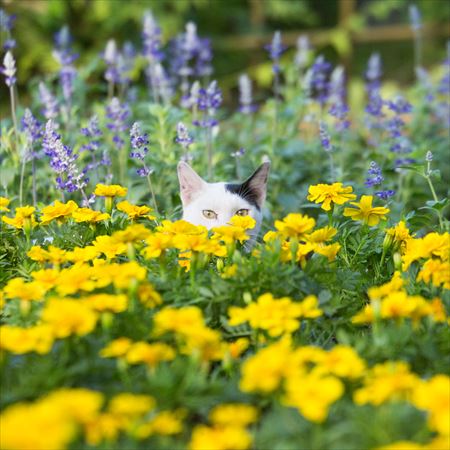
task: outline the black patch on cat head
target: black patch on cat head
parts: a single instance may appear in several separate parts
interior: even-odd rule
[[[250,204],[254,206],[259,210],[260,210],[265,200],[268,175],[270,167],[270,162],[266,161],[245,181],[240,184],[226,184],[225,187],[226,190],[239,196],[244,199]]]
[[[247,182],[240,184],[226,184],[225,189],[229,192],[235,194],[239,196],[245,200],[250,204],[254,206],[260,211],[260,207],[258,203],[258,195]]]

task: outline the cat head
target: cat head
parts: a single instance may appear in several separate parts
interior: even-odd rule
[[[180,186],[180,194],[183,206],[183,219],[195,225],[202,225],[209,229],[228,224],[233,215],[249,215],[255,219],[257,224],[252,233],[255,237],[259,230],[262,218],[262,209],[265,199],[270,162],[266,161],[246,180],[240,184],[236,184],[223,182],[209,183],[205,181],[185,162],[178,162],[178,175]]]

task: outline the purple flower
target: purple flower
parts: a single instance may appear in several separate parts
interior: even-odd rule
[[[5,81],[6,85],[10,88],[16,83],[17,79],[15,75],[16,73],[16,65],[15,60],[11,52],[7,51],[4,58],[3,63],[3,67],[0,68],[0,71],[5,75]]]
[[[350,122],[347,118],[347,114],[349,109],[345,102],[346,92],[344,70],[342,66],[337,66],[334,70],[331,75],[329,86],[329,97],[331,104],[331,106],[328,113],[337,119],[336,126],[336,131],[342,131],[346,129],[350,126]]]
[[[108,82],[113,83],[117,83],[120,81],[120,77],[118,69],[119,51],[118,53],[117,46],[115,40],[111,39],[107,43],[105,50],[102,56],[107,66],[104,77]]]
[[[387,200],[391,197],[395,195],[395,191],[393,190],[388,190],[384,191],[376,191],[375,194],[378,197],[386,201]]]
[[[133,150],[130,154],[130,158],[136,159],[142,163],[142,167],[136,170],[137,174],[142,177],[150,175],[153,171],[152,168],[147,166],[145,162],[145,156],[147,155],[149,142],[148,135],[142,132],[139,122],[134,122],[130,130],[130,143]]]
[[[333,151],[333,147],[331,144],[330,136],[329,134],[327,125],[322,121],[321,121],[319,125],[319,134],[321,142],[321,144],[323,148],[326,152],[331,152]]]
[[[43,107],[41,111],[44,116],[47,120],[56,118],[59,112],[58,102],[57,101],[50,91],[43,82],[39,82],[39,93],[40,101]]]
[[[380,167],[373,161],[371,161],[369,168],[367,172],[368,176],[365,182],[366,187],[371,187],[379,185],[384,181],[384,177],[382,176],[382,172]]]
[[[163,54],[161,50],[161,29],[155,19],[151,11],[149,10],[144,12],[142,37],[143,43],[143,54],[150,64],[161,61],[163,58]]]
[[[9,15],[2,9],[0,9],[0,27],[1,31],[10,32],[11,32],[12,29],[14,25],[14,23],[16,19],[16,15],[15,14],[11,15]]]
[[[245,150],[244,148],[240,148],[236,151],[231,153],[231,156],[235,158],[239,158],[245,155]]]
[[[366,73],[367,87],[369,91],[379,88],[381,83],[382,69],[381,59],[379,53],[375,53],[370,56],[368,62],[367,69]]]
[[[433,159],[433,155],[431,151],[427,151],[425,158],[426,162],[432,162]]]
[[[61,67],[60,72],[60,83],[65,101],[69,110],[74,88],[73,84],[77,74],[75,67],[73,66],[73,62],[78,58],[77,54],[73,53],[70,47],[72,40],[68,27],[64,26],[59,32],[55,34],[55,49],[53,53],[54,58],[57,60]]]
[[[30,147],[39,139],[42,137],[42,126],[40,122],[34,117],[30,109],[26,108],[23,116],[21,120],[23,129],[26,134],[28,143]]]
[[[420,11],[416,5],[410,5],[409,7],[409,11],[410,23],[412,30],[416,33],[422,28],[422,24]]]
[[[279,73],[280,69],[279,63],[280,57],[287,47],[282,44],[281,35],[280,31],[276,31],[270,44],[266,45],[264,48],[268,51],[270,59],[273,61],[273,73]]]
[[[297,68],[302,70],[307,66],[310,49],[310,44],[308,36],[302,34],[297,40],[297,50],[296,54],[294,58],[294,62]]]
[[[90,119],[86,127],[82,128],[80,131],[82,135],[90,139],[88,143],[81,146],[80,152],[86,151],[95,152],[100,146],[100,141],[97,139],[103,135],[103,134],[99,127],[98,118],[95,114]]]
[[[393,111],[397,114],[404,114],[408,113],[412,111],[412,105],[408,102],[402,97],[400,96],[396,96],[393,101],[388,101],[387,104],[388,108]]]
[[[213,80],[209,85],[207,89],[201,88],[199,91],[198,105],[198,109],[203,112],[203,119],[199,121],[194,121],[194,125],[199,126],[205,128],[211,128],[215,126],[218,122],[215,118],[216,111],[220,106],[222,102],[222,94],[221,90],[217,87],[217,81]]]
[[[239,111],[245,114],[250,114],[256,111],[257,107],[253,105],[252,94],[252,84],[251,80],[247,74],[242,74],[239,78],[239,102],[240,104]]]
[[[88,181],[84,172],[80,172],[76,165],[77,155],[74,155],[72,149],[61,142],[61,137],[56,131],[53,121],[49,120],[46,125],[43,144],[44,153],[50,157],[50,165],[57,175],[56,180],[58,188],[69,192],[73,192],[77,190],[83,191]]]
[[[127,120],[130,114],[129,106],[125,103],[121,104],[117,97],[113,97],[110,102],[106,109],[106,117],[111,120],[106,125],[109,130],[113,131],[114,134],[113,139],[119,149],[123,148],[124,141],[120,135],[123,132],[127,130]]]
[[[145,71],[149,82],[149,88],[153,93],[154,101],[158,101],[162,100],[165,104],[169,103],[172,95],[172,90],[170,84],[170,82],[162,65],[158,62],[159,63],[152,64],[147,67]]]
[[[175,142],[181,145],[186,153],[189,147],[194,141],[192,137],[189,134],[187,127],[181,122],[179,122],[177,126],[177,135],[175,139]]]
[[[331,64],[321,55],[319,55],[314,62],[311,68],[311,76],[310,83],[313,90],[313,95],[321,105],[325,104],[328,98],[329,92],[329,84],[328,79],[331,68]]]
[[[380,118],[384,116],[383,115],[382,110],[384,105],[384,101],[383,100],[379,94],[378,90],[374,90],[369,92],[369,101],[365,109],[365,111],[369,114],[374,117]]]

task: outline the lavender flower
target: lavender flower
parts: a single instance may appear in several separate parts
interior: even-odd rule
[[[397,114],[404,114],[408,113],[412,111],[412,105],[406,100],[402,97],[400,96],[396,96],[393,101],[388,101],[387,104],[388,108]]]
[[[276,31],[270,44],[266,45],[265,48],[268,51],[270,59],[274,62],[272,67],[274,73],[279,73],[280,69],[279,61],[280,63],[280,57],[287,47],[282,44],[281,35],[280,31]]]
[[[310,83],[313,90],[313,94],[319,103],[323,106],[326,102],[328,98],[329,92],[329,84],[328,79],[331,68],[331,64],[321,55],[319,55],[314,62],[311,68],[311,79]]]
[[[376,162],[372,161],[371,160],[369,168],[367,172],[368,176],[365,182],[366,187],[371,187],[379,185],[384,181],[384,176],[383,178],[381,169]]]
[[[250,114],[256,111],[256,107],[253,103],[252,96],[252,84],[251,80],[247,74],[242,74],[239,78],[239,98],[240,106],[239,111],[245,114]]]
[[[204,112],[203,119],[200,121],[195,121],[193,124],[204,128],[211,128],[215,126],[218,122],[215,118],[216,111],[220,106],[222,102],[222,94],[221,90],[217,87],[217,81],[213,80],[209,85],[207,89],[201,88],[199,91],[198,106],[199,110]]]
[[[0,9],[0,27],[1,31],[5,32],[7,38],[3,42],[3,49],[7,51],[13,49],[16,45],[16,41],[11,37],[11,33],[14,23],[16,19],[16,15],[9,15],[2,9]]]
[[[147,79],[152,81],[150,87],[153,92],[154,101],[158,101],[162,100],[165,104],[169,103],[172,95],[172,91],[171,89],[170,82],[162,65],[159,62],[154,64],[150,65],[146,68]]]
[[[57,101],[50,91],[43,82],[39,82],[39,91],[40,101],[43,107],[41,111],[44,116],[47,120],[56,118],[59,112],[58,102]]]
[[[161,50],[161,30],[152,13],[150,10],[144,11],[142,36],[143,42],[143,54],[150,64],[152,63],[161,61],[163,58],[163,54]]]
[[[119,55],[116,44],[115,40],[111,39],[107,42],[105,50],[103,54],[103,58],[107,66],[104,77],[109,82],[110,86],[112,86],[120,81],[120,77],[118,69],[118,61]],[[109,93],[112,95],[112,92]]]
[[[17,79],[15,75],[16,73],[16,65],[15,60],[10,50],[6,52],[3,62],[3,67],[0,68],[0,71],[5,75],[5,81],[6,85],[10,88],[16,83]]]
[[[181,97],[181,106],[188,109],[194,109],[194,116],[195,114],[195,109],[197,108],[199,100],[201,86],[199,81],[195,81],[192,85],[188,93]]]
[[[376,190],[375,195],[381,199],[386,201],[387,200],[391,197],[395,195],[395,190],[387,190],[383,191],[377,191]]]
[[[187,127],[181,122],[180,121],[177,125],[177,135],[175,139],[175,142],[179,143],[183,148],[185,151],[188,150],[189,146],[194,142],[193,138],[190,136]]]
[[[22,123],[22,127],[27,137],[28,148],[32,148],[34,143],[42,137],[42,126],[40,122],[34,117],[30,109],[26,108],[23,116],[21,121]]]
[[[332,152],[333,151],[333,147],[331,144],[330,136],[329,134],[327,125],[322,121],[321,121],[319,125],[319,134],[321,142],[321,144],[324,150],[328,153]]]
[[[100,146],[100,141],[98,140],[103,134],[99,127],[98,118],[95,114],[89,120],[87,126],[81,129],[81,134],[86,137],[90,139],[88,143],[81,146],[80,151],[81,152],[87,151],[94,152],[98,150]]]
[[[125,86],[130,82],[130,72],[134,64],[136,53],[134,47],[132,43],[127,41],[123,44],[122,51],[118,53],[117,62],[118,79],[118,83]]]
[[[412,30],[416,33],[421,30],[422,26],[421,14],[417,6],[415,5],[410,5],[409,7],[409,11],[410,23]]]
[[[50,157],[50,165],[57,175],[56,181],[58,189],[70,192],[80,190],[85,198],[83,189],[87,184],[88,180],[83,172],[79,171],[76,165],[77,155],[74,155],[72,149],[62,143],[61,137],[56,131],[53,121],[49,120],[46,125],[43,143],[44,153]]]
[[[59,32],[55,34],[55,44],[56,48],[53,52],[53,56],[57,60],[61,67],[60,72],[60,82],[63,94],[66,104],[67,113],[70,113],[71,102],[74,88],[74,83],[77,73],[73,63],[78,57],[78,55],[72,52],[70,47],[72,39],[68,27],[64,26]]]
[[[244,148],[240,148],[236,151],[231,153],[231,156],[235,158],[239,158],[243,157],[245,153],[245,149]]]
[[[124,145],[124,141],[120,135],[123,132],[127,130],[127,120],[130,114],[129,106],[125,103],[121,104],[118,98],[114,96],[110,102],[106,109],[106,117],[111,120],[107,124],[107,128],[114,132],[113,141],[117,146],[118,149],[121,149]]]
[[[310,44],[308,36],[302,34],[297,40],[297,50],[294,59],[295,64],[298,69],[303,70],[306,66],[308,62],[309,55],[310,49]]]
[[[345,88],[345,81],[344,70],[342,66],[337,66],[334,70],[331,75],[329,86],[329,97],[331,104],[331,106],[328,112],[337,119],[336,126],[336,131],[342,131],[346,129],[351,125],[347,117],[349,109],[345,102],[346,91]]]
[[[370,91],[374,89],[379,89],[381,84],[382,68],[380,55],[377,53],[373,53],[370,57],[368,61],[367,72],[366,70],[367,89]]]

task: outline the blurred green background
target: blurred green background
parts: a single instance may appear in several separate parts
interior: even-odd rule
[[[52,56],[53,35],[67,22],[74,37],[74,46],[81,58],[75,63],[79,68],[97,59],[89,76],[92,82],[101,80],[104,68],[99,58],[107,40],[114,37],[120,44],[128,40],[140,48],[143,10],[151,9],[161,25],[164,43],[184,29],[184,24],[189,21],[197,23],[199,36],[212,38],[214,74],[224,92],[226,102],[230,107],[237,101],[235,93],[238,75],[244,71],[250,72],[257,85],[257,99],[265,96],[271,81],[270,63],[263,48],[275,30],[280,30],[290,50],[282,57],[286,60],[292,59],[295,51],[295,40],[302,33],[308,34],[316,51],[322,53],[334,63],[343,63],[352,77],[362,77],[368,57],[374,51],[379,52],[383,59],[385,79],[393,79],[402,84],[407,84],[414,80],[412,33],[409,26],[408,7],[412,2],[404,0],[101,0],[1,0],[1,5],[8,14],[17,14],[17,19],[13,32],[17,45],[14,53],[18,61],[18,86],[22,100],[28,100],[25,87],[30,79],[54,73],[59,69]],[[450,36],[450,3],[446,0],[417,0],[424,24],[424,67],[439,64],[445,56],[445,42]],[[2,113],[7,113],[8,109],[6,90],[3,82],[1,90]]]

